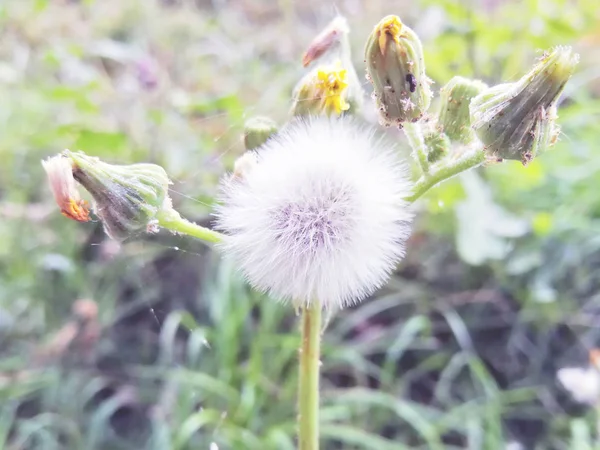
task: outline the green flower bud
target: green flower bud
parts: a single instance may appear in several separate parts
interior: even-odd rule
[[[413,30],[403,24],[398,17],[392,15],[384,18],[374,29],[367,42],[365,50],[365,59],[367,70],[367,77],[374,86],[374,95],[384,125],[397,124],[407,121],[415,122],[420,119],[430,106],[432,93],[430,87],[431,80],[426,77],[422,47],[419,39]]]
[[[343,68],[341,61],[337,61],[333,64],[324,66],[320,66],[314,69],[301,79],[294,91],[294,100],[291,113],[295,116],[318,115],[322,114],[338,116],[349,110],[351,105],[348,101],[348,93],[347,70]]]
[[[440,91],[440,108],[437,122],[439,129],[445,133],[451,141],[456,141],[460,143],[466,144],[472,141],[474,137],[474,133],[471,127],[471,122],[469,105],[473,97],[474,97],[487,88],[486,84],[478,80],[472,80],[458,76],[454,76]]]
[[[78,182],[91,194],[95,203],[95,212],[102,222],[106,233],[115,240],[122,240],[138,233],[157,230],[157,217],[158,213],[171,208],[171,202],[167,192],[170,182],[166,173],[162,167],[152,164],[113,165],[101,161],[97,158],[88,156],[81,152],[71,152],[67,150],[63,154],[71,160],[73,177]]]
[[[278,131],[277,125],[274,121],[267,117],[254,117],[245,122],[244,129],[244,142],[246,150],[253,150],[261,146],[273,135]]]
[[[427,148],[427,158],[428,162],[433,164],[443,158],[448,152],[450,148],[450,140],[446,134],[442,132],[435,132],[429,132],[424,134],[424,141]]]
[[[499,85],[485,90],[473,99],[470,106],[473,128],[484,145],[485,151],[494,157],[521,161],[526,164],[534,158],[537,153],[552,145],[557,140],[558,130],[555,124],[556,118],[556,105],[566,83],[571,76],[578,61],[578,55],[573,53],[569,47],[558,47],[544,55],[531,71],[516,82]]]

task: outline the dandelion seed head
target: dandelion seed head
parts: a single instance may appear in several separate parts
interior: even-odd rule
[[[217,227],[227,234],[222,246],[225,254],[230,257],[252,286],[283,301],[306,304],[316,301],[325,307],[348,306],[365,298],[386,282],[391,272],[403,255],[412,214],[405,199],[409,194],[411,186],[404,166],[393,151],[393,147],[376,137],[371,129],[357,125],[352,118],[335,119],[312,118],[291,124],[258,150],[258,163],[244,178],[227,177],[222,184],[222,204],[217,209]]]

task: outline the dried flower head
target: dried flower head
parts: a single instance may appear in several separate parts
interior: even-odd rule
[[[484,145],[485,151],[493,157],[522,161],[526,165],[540,152],[545,150],[556,142],[559,130],[555,123],[557,118],[556,110],[558,101],[579,60],[579,56],[568,47],[557,47],[545,53],[532,69],[517,82],[498,85],[484,90],[470,101],[470,110],[473,128]]]
[[[73,176],[73,169],[71,160],[64,155],[57,155],[42,162],[43,167],[46,172],[55,200],[60,209],[61,213],[67,217],[80,222],[86,222],[90,220],[89,215],[89,207],[86,201],[81,198],[76,186],[75,180]]]
[[[411,186],[406,177],[406,168],[382,141],[376,138],[372,130],[358,125],[351,118],[331,119],[322,117],[296,121],[289,125],[259,149],[257,165],[241,179],[229,176],[222,184],[222,204],[217,210],[217,226],[227,234],[222,245],[223,250],[237,265],[252,286],[279,299],[301,304],[317,302],[324,307],[347,306],[363,299],[384,283],[403,254],[412,215],[404,198],[409,195]]]
[[[80,221],[89,221],[89,210],[86,202],[79,197],[75,180],[90,193],[94,201],[94,212],[100,218],[107,234],[115,240],[122,240],[142,232],[157,231],[156,220],[159,212],[171,210],[171,203],[168,194],[169,179],[163,168],[153,164],[112,165],[80,152],[73,152],[66,150],[61,154],[42,162],[57,203],[65,216]]]
[[[348,42],[348,34],[350,30],[346,19],[341,16],[336,16],[321,33],[315,37],[304,54],[302,60],[303,67],[306,67],[326,54],[336,54],[336,57],[344,56],[344,52],[349,51]]]

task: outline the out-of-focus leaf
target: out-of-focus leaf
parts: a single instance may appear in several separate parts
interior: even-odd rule
[[[458,228],[456,238],[457,250],[462,259],[466,262],[473,265],[479,265],[489,260],[497,260],[505,257],[511,248],[511,243],[508,239],[523,236],[529,229],[526,221],[511,214],[495,203],[489,186],[473,171],[468,171],[461,176],[462,181],[467,198],[456,206],[457,224]]]

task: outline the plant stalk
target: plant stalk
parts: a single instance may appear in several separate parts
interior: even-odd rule
[[[430,189],[439,183],[469,169],[479,166],[486,160],[486,154],[479,148],[456,160],[449,163],[443,161],[444,165],[442,165],[428,173],[423,175],[414,185],[413,193],[409,196],[405,198],[408,202],[413,203]]]
[[[217,243],[223,240],[223,235],[220,233],[206,228],[182,218],[178,212],[172,209],[168,209],[159,213],[158,218],[157,216],[159,226],[170,230],[177,233],[185,234],[210,243]]]
[[[301,345],[299,357],[298,415],[298,450],[319,450],[319,387],[320,353],[321,317],[321,308],[317,301],[310,305],[302,307],[301,328]]]
[[[427,148],[424,139],[421,127],[419,123],[407,122],[403,124],[403,130],[411,147],[413,150],[415,158],[419,164],[422,172],[425,176],[429,171],[429,164],[427,156]]]

